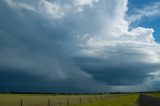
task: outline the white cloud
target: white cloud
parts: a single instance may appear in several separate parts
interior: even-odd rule
[[[154,43],[155,39],[154,40],[153,34],[154,30],[152,29],[139,27],[134,29],[130,32],[130,33],[132,37],[134,37],[136,41],[140,41],[146,43],[152,43],[150,44]]]
[[[75,0],[75,5],[82,6],[89,5],[91,8],[93,5],[93,4],[98,2],[98,0]]]
[[[81,57],[88,58],[92,58],[91,60],[85,61],[81,61],[85,63],[84,68],[85,67],[87,63],[88,67],[94,67],[96,68],[99,67],[98,71],[99,70],[101,70],[101,67],[110,66],[114,69],[114,67],[128,67],[124,65],[126,64],[130,65],[138,63],[139,64],[150,64],[152,68],[142,70],[144,75],[151,72],[155,72],[157,69],[157,67],[153,65],[157,64],[160,65],[160,44],[156,42],[153,35],[154,29],[150,28],[145,28],[141,27],[133,28],[130,31],[129,27],[131,23],[130,22],[126,20],[127,4],[127,0],[123,0],[125,1],[114,1],[118,4],[114,5],[114,9],[112,10],[106,9],[108,10],[101,10],[100,14],[97,14],[101,23],[101,20],[103,24],[100,25],[104,26],[95,34],[87,33],[82,36],[86,36],[83,42],[83,44],[79,45],[83,48],[82,50],[77,52],[77,58],[79,54]],[[135,87],[139,86],[138,89],[143,89],[147,86],[149,85],[145,84],[146,79],[148,82],[148,79],[141,77],[145,81],[140,85],[135,86]],[[139,12],[141,15],[141,17],[146,16],[152,16],[155,14],[150,14],[149,12],[145,14],[142,14],[142,13],[148,10],[145,8],[143,12]],[[92,61],[95,59],[99,59],[99,63]],[[122,72],[118,69],[115,73],[121,73]],[[142,69],[136,69],[140,71],[141,73]],[[157,9],[155,13],[157,14],[158,13]],[[105,73],[110,74],[108,73],[107,72],[107,68]],[[112,3],[110,3],[110,6],[112,6]],[[134,67],[140,67],[135,65]],[[121,87],[125,89],[125,86]],[[158,80],[154,80],[152,82],[156,81]],[[101,5],[102,7],[103,9],[103,5]],[[145,68],[144,66],[141,67]],[[123,65],[125,66],[120,66]],[[155,82],[158,83],[160,82]],[[120,87],[115,87],[118,88]]]
[[[10,7],[19,9],[23,9],[37,13],[41,15],[42,17],[47,18],[52,20],[53,19],[59,19],[63,18],[64,14],[59,4],[55,2],[50,2],[46,0],[39,0],[37,4],[31,4],[23,2],[20,2],[12,0],[4,0]]]
[[[73,0],[74,2],[74,7],[72,8],[76,8],[76,10],[80,13],[84,11],[85,7],[89,7],[93,8],[95,5],[95,4],[99,2],[99,0]]]
[[[137,9],[134,10],[134,14],[130,14],[132,15],[127,17],[130,23],[141,20],[142,18],[147,17],[160,16],[160,11],[159,13],[160,9],[160,2],[156,2],[153,4],[144,6],[143,8]]]
[[[22,2],[18,3],[20,2],[15,2],[12,0],[2,0],[5,1],[10,7],[14,8],[25,9],[31,11],[36,11],[36,9],[31,5],[27,3],[20,3]]]
[[[128,1],[127,0],[117,1],[114,0],[112,1],[107,0],[107,1],[101,3],[104,3],[99,5],[102,6],[98,8],[102,8],[100,14],[97,14],[101,23],[102,20],[102,26],[103,26],[99,32],[100,32],[99,35],[103,35],[103,37],[107,39],[111,38],[115,38],[117,35],[117,37],[123,35],[128,29],[128,24],[127,20],[124,19],[127,11],[128,9],[127,5]]]
[[[46,0],[41,0],[39,3],[38,8],[38,12],[43,16],[44,14],[47,15],[43,17],[48,17],[51,19],[61,19],[64,15],[64,14],[60,6],[61,5],[59,5],[55,2],[50,2]]]

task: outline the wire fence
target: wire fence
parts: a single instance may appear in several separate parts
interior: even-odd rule
[[[23,98],[19,100],[19,105],[15,105],[13,104],[9,106],[72,106],[79,105],[83,104],[88,103],[99,101],[106,100],[113,98],[117,98],[121,96],[122,95],[104,95],[90,96],[86,95],[88,96],[71,96],[57,97],[59,96],[52,98],[54,97],[51,97],[47,99],[39,101],[35,98],[33,100],[29,100],[24,98],[23,100]]]

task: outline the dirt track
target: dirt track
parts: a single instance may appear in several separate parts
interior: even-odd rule
[[[160,106],[160,99],[150,96],[144,94],[140,94],[139,99],[138,97],[139,106]]]

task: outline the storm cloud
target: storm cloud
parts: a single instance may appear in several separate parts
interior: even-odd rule
[[[156,42],[153,35],[154,29],[139,27],[131,28],[131,23],[127,19],[131,18],[127,13],[129,7],[127,7],[128,1],[124,0],[119,1],[115,0],[47,0],[37,0],[33,1],[21,0],[2,0],[0,3],[0,72],[3,76],[1,79],[0,86],[3,88],[2,91],[15,90],[17,85],[17,90],[22,89],[27,89],[24,83],[27,82],[29,92],[38,90],[47,92],[46,90],[54,92],[79,92],[96,92],[119,91],[130,91],[153,90],[160,90],[157,86],[160,82],[159,77],[156,73],[160,72],[160,44]],[[19,83],[11,84],[14,78]],[[5,77],[10,79],[5,85]],[[17,76],[27,76],[25,77],[15,77]],[[33,79],[36,82],[32,82]]]

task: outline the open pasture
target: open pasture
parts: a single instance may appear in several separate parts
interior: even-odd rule
[[[112,94],[94,95],[61,95],[43,94],[0,94],[0,106],[101,106],[135,106],[137,98],[138,98],[138,94]]]

